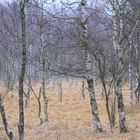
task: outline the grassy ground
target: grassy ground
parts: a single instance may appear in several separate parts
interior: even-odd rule
[[[31,94],[31,104],[30,108],[25,108],[25,140],[97,140],[119,140],[117,139],[124,140],[140,140],[140,111],[134,107],[134,109],[130,111],[129,108],[129,100],[128,91],[127,87],[124,87],[123,91],[125,103],[127,119],[128,124],[130,132],[126,134],[119,134],[118,116],[116,122],[116,126],[113,131],[113,134],[110,130],[105,106],[105,102],[102,98],[101,93],[101,89],[98,87],[96,87],[96,92],[97,100],[99,108],[100,119],[103,126],[104,132],[101,134],[95,133],[93,127],[92,122],[92,118],[89,100],[88,92],[86,90],[86,99],[81,101],[80,96],[80,91],[81,83],[74,85],[70,88],[67,82],[63,82],[63,102],[60,101],[58,96],[56,96],[50,88],[47,88],[47,93],[49,101],[48,111],[49,117],[49,122],[45,123],[40,126],[38,116],[37,118],[38,113],[38,109],[37,102],[33,94]],[[4,103],[9,124],[10,128],[14,131],[15,136],[18,137],[18,131],[17,127],[18,121],[18,98],[16,89],[14,91],[14,95],[12,99],[10,94],[5,98]],[[0,140],[7,140],[1,119],[0,115]],[[35,86],[34,89],[38,94],[38,86]],[[4,88],[1,88],[1,92],[3,92]],[[41,117],[43,118],[43,112]],[[43,103],[42,106],[43,107]]]

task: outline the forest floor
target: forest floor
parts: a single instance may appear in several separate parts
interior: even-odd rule
[[[77,82],[77,85],[73,84],[70,88],[66,82],[63,82],[63,101],[61,102],[58,96],[55,95],[52,90],[48,88],[46,89],[49,102],[48,107],[49,122],[43,123],[40,127],[38,116],[38,105],[36,100],[33,94],[31,92],[31,100],[30,107],[25,109],[25,140],[140,140],[140,110],[135,107],[130,111],[129,106],[129,92],[127,86],[123,87],[124,101],[125,99],[126,116],[129,129],[130,132],[126,134],[119,134],[118,114],[116,113],[117,118],[116,119],[116,126],[113,130],[113,132],[110,130],[105,106],[105,102],[101,95],[101,88],[96,87],[96,94],[99,112],[101,122],[103,126],[104,132],[101,134],[94,132],[90,105],[88,92],[86,90],[86,99],[84,100],[80,99],[80,95],[81,89],[80,91],[81,84]],[[6,113],[9,123],[10,129],[11,127],[13,131],[15,136],[18,137],[18,126],[17,128],[18,120],[18,98],[17,94],[18,94],[17,90],[14,90],[14,95],[12,99],[10,94],[4,98],[4,102]],[[7,139],[1,119],[0,115],[0,140],[7,140]],[[33,87],[38,94],[38,90],[39,92],[38,86]],[[43,109],[42,110],[42,119],[43,117]],[[2,86],[1,92],[4,90]],[[42,106],[43,107],[43,103]]]

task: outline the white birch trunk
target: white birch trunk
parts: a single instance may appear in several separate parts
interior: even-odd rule
[[[0,111],[2,119],[2,123],[3,122],[6,133],[9,139],[10,140],[15,140],[14,135],[13,137],[13,132],[12,131],[9,127],[6,115],[5,110],[1,96],[0,94]]]
[[[82,21],[81,25],[82,29],[82,46],[85,50],[85,55],[86,63],[86,67],[85,65],[86,71],[85,76],[88,86],[89,93],[90,97],[90,101],[92,113],[93,117],[94,127],[97,132],[102,132],[103,130],[102,131],[102,127],[99,117],[98,108],[96,100],[94,86],[94,82],[92,72],[92,56],[90,52],[90,49],[88,45],[88,39],[87,34],[88,36],[87,25],[87,0],[81,0],[81,5],[82,17]]]
[[[41,49],[40,54],[40,66],[41,82],[41,94],[43,95],[44,111],[44,122],[48,121],[48,99],[46,95],[46,79],[45,64],[46,66],[45,57],[45,44],[46,46],[45,41],[45,37],[44,22],[44,10],[43,12],[45,1],[43,0],[39,0],[38,3],[41,8],[40,10],[41,14],[40,18],[41,20],[39,25],[40,31],[40,39],[41,45],[40,43],[41,47],[40,45]]]
[[[19,136],[19,140],[24,140],[24,102],[23,98],[24,90],[24,83],[23,85],[26,69],[26,20],[25,9],[26,1],[22,0],[20,0],[20,7],[21,23],[21,29],[22,37],[21,41],[22,49],[22,61],[20,73],[19,80],[18,94],[19,96],[19,119],[18,128]]]
[[[40,62],[40,66],[41,80],[41,92],[43,96],[44,104],[44,111],[45,119],[44,120],[45,122],[48,121],[48,114],[47,110],[48,106],[48,100],[46,94],[46,90],[45,92],[46,87],[45,80],[46,82],[45,68],[45,58],[44,54],[45,56],[44,52],[45,54],[44,49],[44,36],[42,33],[41,38],[41,49]]]
[[[123,34],[122,36],[123,30],[122,32],[123,28],[123,22],[120,17],[120,14],[122,14],[122,10],[121,12],[120,7],[121,4],[119,0],[115,0],[113,4],[114,4],[114,7],[118,10],[116,11],[113,7],[113,17],[114,15],[113,24],[113,29],[114,33],[113,38],[113,44],[115,49],[118,56],[118,63],[119,61],[118,67],[118,71],[115,83],[115,91],[117,99],[118,105],[119,116],[120,130],[121,133],[126,132],[127,132],[127,125],[126,121],[124,105],[123,100],[122,89],[122,85],[123,69],[124,69],[123,66],[123,60],[122,47],[123,43],[122,45],[122,40]]]

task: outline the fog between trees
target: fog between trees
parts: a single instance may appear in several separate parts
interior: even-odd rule
[[[106,0],[102,1],[87,0],[65,1],[60,1],[60,3],[54,0],[20,0],[18,1],[15,0],[7,2],[1,2],[0,7],[0,78],[1,82],[5,89],[5,93],[0,93],[0,105],[1,117],[3,121],[3,126],[9,139],[12,140],[16,139],[15,133],[9,128],[13,127],[8,125],[8,120],[6,111],[3,103],[7,95],[8,97],[14,87],[17,89],[18,97],[19,119],[18,126],[19,140],[27,139],[24,136],[24,119],[26,119],[24,115],[24,107],[30,107],[30,95],[33,94],[36,99],[36,104],[38,104],[38,117],[40,121],[40,125],[49,121],[48,106],[49,102],[48,99],[46,86],[51,85],[55,94],[59,96],[61,102],[63,102],[63,96],[62,81],[68,81],[72,85],[77,80],[81,82],[81,99],[84,100],[86,87],[89,94],[91,109],[93,120],[93,124],[95,131],[100,133],[104,132],[101,121],[96,97],[95,88],[99,84],[102,88],[101,93],[105,102],[106,110],[111,131],[113,131],[115,124],[115,116],[119,115],[119,127],[120,133],[125,133],[129,132],[129,126],[127,120],[123,98],[123,93],[122,86],[129,84],[129,91],[128,93],[130,105],[128,109],[133,110],[134,107],[139,106],[140,90],[140,8],[140,4],[139,0]],[[41,117],[41,97],[43,97],[44,118]],[[39,83],[40,90],[35,92],[34,86]],[[112,101],[109,100],[113,97]]]

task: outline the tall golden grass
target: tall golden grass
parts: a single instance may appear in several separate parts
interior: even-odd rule
[[[48,107],[49,121],[40,126],[38,116],[37,118],[38,112],[38,107],[37,102],[33,94],[31,92],[31,103],[30,108],[25,108],[25,140],[120,140],[140,140],[140,111],[134,107],[133,111],[129,111],[129,93],[127,85],[123,89],[124,98],[128,125],[130,132],[126,134],[119,134],[119,129],[118,118],[117,116],[116,122],[116,126],[113,131],[113,134],[110,130],[105,105],[105,101],[102,99],[100,86],[96,87],[95,91],[96,91],[97,102],[99,107],[99,113],[102,125],[103,125],[104,133],[100,134],[94,132],[91,112],[88,93],[86,90],[86,99],[82,101],[80,97],[81,87],[81,81],[76,86],[74,85],[70,88],[68,83],[63,81],[63,101],[61,102],[58,96],[55,95],[51,89],[52,88],[47,88],[46,91],[49,101]],[[14,89],[14,95],[12,99],[10,93],[5,97],[4,102],[5,108],[10,128],[12,128],[16,137],[18,137],[18,130],[17,126],[18,122],[18,93],[16,89]],[[4,130],[2,122],[0,116],[0,140],[8,140]],[[33,87],[37,94],[39,90],[39,86],[37,85]],[[41,98],[42,106],[42,113],[41,115],[43,119],[43,101]],[[1,87],[1,94],[4,90],[4,87]]]

